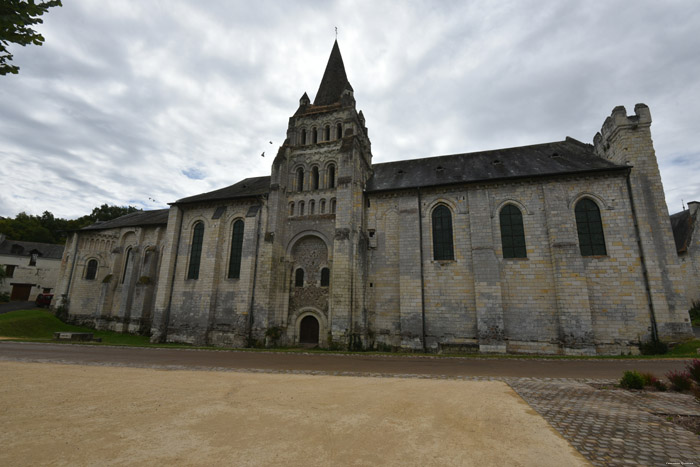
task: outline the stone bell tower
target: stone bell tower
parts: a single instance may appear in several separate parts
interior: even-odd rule
[[[332,342],[341,345],[358,344],[358,339],[365,331],[362,318],[364,267],[366,248],[363,232],[363,187],[371,172],[371,146],[362,112],[357,112],[352,87],[348,80],[337,40],[333,46],[320,86],[312,104],[306,92],[301,98],[298,109],[289,120],[286,140],[279,150],[272,167],[267,230],[265,237],[269,271],[265,293],[269,295],[267,322],[261,326],[281,328],[281,341],[291,344],[304,343],[326,346]]]

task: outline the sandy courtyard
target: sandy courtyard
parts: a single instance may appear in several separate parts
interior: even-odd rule
[[[217,372],[155,370],[130,368],[7,362],[0,362],[0,465],[323,465],[535,465],[540,466],[587,465],[586,461],[504,383]]]

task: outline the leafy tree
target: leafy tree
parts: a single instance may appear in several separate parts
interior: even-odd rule
[[[62,6],[61,0],[54,0],[42,1],[38,3],[34,0],[1,0],[0,5],[0,75],[5,75],[9,73],[17,74],[20,68],[9,63],[14,56],[8,52],[7,47],[9,43],[15,43],[24,46],[31,44],[41,46],[45,40],[43,36],[29,26],[36,24],[44,23],[40,17],[52,7]]]

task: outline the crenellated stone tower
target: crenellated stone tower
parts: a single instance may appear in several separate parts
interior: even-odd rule
[[[615,107],[594,138],[594,149],[598,155],[618,164],[632,165],[627,181],[627,188],[635,222],[635,226],[653,323],[651,332],[664,342],[692,336],[692,329],[688,319],[688,302],[685,296],[679,261],[677,254],[662,182],[651,136],[651,115],[648,107],[641,103],[634,106],[635,116],[628,116],[623,106]]]
[[[272,167],[267,228],[261,259],[261,288],[256,294],[267,313],[256,318],[256,332],[261,333],[270,328],[279,328],[281,343],[313,343],[316,338],[321,345],[328,345],[331,341],[346,344],[365,339],[366,319],[363,315],[366,240],[363,235],[363,188],[371,173],[371,146],[362,112],[357,112],[352,87],[348,80],[337,41],[333,48],[313,104],[305,92],[301,98],[299,108],[289,120],[286,140],[279,150]]]

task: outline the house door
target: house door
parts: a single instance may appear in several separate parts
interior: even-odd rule
[[[12,284],[12,288],[10,300],[13,301],[28,301],[31,292],[32,284]]]
[[[319,322],[315,317],[311,316],[307,316],[302,319],[300,325],[299,342],[303,344],[318,344],[319,340]]]

